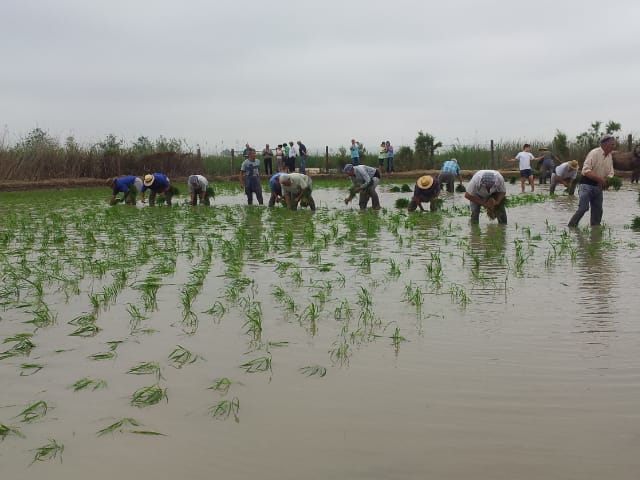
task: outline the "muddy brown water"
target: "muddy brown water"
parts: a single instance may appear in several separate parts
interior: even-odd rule
[[[202,290],[192,305],[199,321],[196,332],[184,333],[179,291],[188,281],[193,261],[180,246],[175,273],[162,277],[157,308],[144,323],[156,333],[131,334],[127,304],[141,305],[140,292],[129,285],[118,296],[116,304],[100,311],[97,323],[103,330],[92,338],[71,337],[68,320],[91,309],[87,294],[99,290],[107,279],[83,278],[79,293],[68,301],[50,285],[44,298],[57,315],[56,325],[34,331],[32,355],[0,360],[0,423],[20,428],[25,437],[8,436],[0,444],[1,478],[24,479],[120,478],[407,479],[432,478],[463,479],[634,479],[640,477],[640,328],[638,324],[639,234],[628,228],[639,209],[637,187],[626,184],[620,192],[605,192],[604,229],[567,230],[565,225],[577,206],[577,198],[564,196],[508,209],[509,225],[502,227],[482,216],[479,228],[470,227],[464,214],[407,214],[392,207],[396,199],[409,194],[381,192],[383,211],[363,214],[341,202],[345,192],[330,188],[314,192],[320,211],[288,213],[255,206],[249,215],[240,195],[215,198],[215,221],[205,222],[197,233],[232,239],[237,223],[249,222],[251,240],[243,253],[242,276],[255,280],[239,296],[261,305],[263,329],[259,342],[246,332],[246,312],[227,296],[231,283],[218,242]],[[125,374],[128,369],[143,361],[159,361],[168,399],[141,409],[128,404],[133,391],[154,382],[152,377]],[[33,329],[22,323],[30,314],[13,302],[0,311],[0,339]],[[119,432],[98,437],[95,432],[122,418],[133,418],[162,437]],[[36,449],[52,438],[65,445],[63,460],[30,463]],[[213,419],[208,410],[221,399],[239,399],[238,421]],[[15,416],[29,404],[44,399],[50,408],[43,420],[24,424]],[[179,344],[203,358],[180,369],[170,367],[167,356]],[[69,386],[84,376],[106,380],[106,389],[75,392]],[[266,354],[272,361],[271,371],[247,373],[239,365]],[[109,349],[107,341],[122,341],[113,360],[91,361],[88,355]],[[225,396],[207,388],[220,376],[235,382]],[[297,305],[292,313],[273,294],[277,286],[286,291]],[[29,361],[46,365],[35,375],[20,376],[20,364]],[[203,312],[219,300],[228,310],[219,320]],[[448,211],[468,205],[459,194],[444,197]],[[326,367],[326,376],[306,375],[300,369],[310,366]],[[408,302],[408,292],[418,290],[423,301],[421,308]],[[320,310],[314,323],[305,314],[311,303]],[[349,320],[335,312],[347,303],[353,311]],[[105,209],[99,198],[89,200],[85,208]],[[262,240],[279,244],[261,256]],[[291,250],[281,243],[289,229],[294,242]],[[302,234],[307,225],[314,225],[314,241]],[[161,224],[164,210],[158,208],[154,218]],[[518,197],[519,186],[509,186],[509,194]],[[289,262],[295,264],[282,273],[277,267]],[[134,279],[142,282],[147,271],[142,269]]]

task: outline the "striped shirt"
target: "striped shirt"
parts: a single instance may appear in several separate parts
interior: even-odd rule
[[[449,173],[453,174],[458,175],[460,174],[460,170],[459,166],[456,161],[451,160],[449,160],[444,162],[443,167],[442,165],[441,173]]]

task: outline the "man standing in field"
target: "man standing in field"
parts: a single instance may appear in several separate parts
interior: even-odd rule
[[[358,166],[360,163],[360,156],[359,152],[360,148],[359,149],[360,145],[355,139],[352,139],[351,142],[350,150],[351,160],[351,164],[354,166]]]
[[[272,164],[273,152],[269,145],[270,144],[266,144],[264,149],[263,150],[262,154],[264,162],[265,174],[268,175],[272,175]]]
[[[295,161],[297,156],[297,152],[295,147],[293,141],[290,141],[289,144],[288,157],[287,164],[288,172],[292,174],[295,170]]]
[[[149,197],[149,206],[155,206],[155,202],[157,194],[163,194],[168,207],[172,205],[173,188],[172,187],[169,179],[165,174],[159,173],[154,173],[145,175],[141,195],[141,200],[143,204],[145,201],[145,193],[147,189],[151,190]]]
[[[454,182],[456,178],[461,186],[462,180],[460,169],[457,159],[453,158],[444,162],[440,173],[438,179],[440,185],[446,185],[448,192],[454,192]]]
[[[493,170],[480,170],[474,174],[466,188],[465,197],[470,201],[471,217],[471,224],[478,224],[481,207],[485,207],[490,218],[497,218],[499,224],[507,224],[507,218],[506,209],[504,205],[504,201],[506,196],[506,187],[503,176],[497,171]]]
[[[571,161],[563,163],[556,167],[555,171],[552,173],[550,183],[550,194],[554,194],[555,192],[556,185],[560,183],[566,187],[569,188],[574,179],[577,177],[578,161],[576,160],[571,160]]]
[[[584,214],[591,208],[590,221],[590,226],[600,226],[603,213],[603,192],[607,187],[607,177],[614,177],[614,172],[612,154],[616,144],[616,140],[613,135],[607,134],[600,139],[600,146],[590,151],[587,155],[581,173],[579,192],[579,204],[578,209],[568,223],[568,227],[576,227]]]
[[[525,193],[525,181],[528,179],[531,190],[531,192],[534,192],[534,179],[531,165],[531,161],[538,160],[542,158],[542,157],[535,158],[530,152],[531,147],[530,144],[524,144],[523,151],[519,152],[511,161],[515,162],[519,162],[519,166],[521,185],[521,193]]]
[[[390,141],[386,141],[387,159],[387,172],[389,173],[394,172],[393,162],[394,158],[394,149],[392,145],[391,146]]]
[[[298,152],[300,156],[299,169],[299,173],[304,174],[305,174],[306,170],[306,166],[307,150],[306,146],[299,140],[297,143],[298,147]]]
[[[351,177],[353,194],[344,200],[347,205],[355,194],[359,192],[359,204],[360,210],[365,210],[371,197],[373,210],[380,210],[380,201],[376,189],[379,183],[380,177],[379,170],[366,165],[359,165],[347,164],[343,169],[344,173]]]
[[[263,199],[259,176],[259,160],[256,159],[256,153],[255,149],[250,149],[248,159],[243,162],[241,166],[239,177],[241,188],[244,189],[249,205],[253,205],[253,194],[255,194],[259,204],[263,206]]]

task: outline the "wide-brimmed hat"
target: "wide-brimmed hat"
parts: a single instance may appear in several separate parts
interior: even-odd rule
[[[155,179],[155,177],[151,174],[146,174],[144,178],[144,185],[148,187],[152,185],[154,183]]]
[[[417,180],[417,184],[419,188],[424,189],[428,189],[432,186],[433,182],[433,177],[429,175],[424,175],[426,176],[422,176]]]
[[[353,165],[349,163],[350,164],[346,164],[343,169],[343,173],[349,173],[352,169],[353,171],[354,166]]]
[[[116,177],[110,177],[112,178],[108,178],[106,184],[108,185],[106,186],[111,186],[116,181]]]
[[[568,162],[569,167],[572,169],[577,170],[579,165],[579,164],[577,160],[572,160]]]
[[[539,149],[541,151],[547,151],[548,149],[548,147],[543,145],[544,146],[540,146]]]

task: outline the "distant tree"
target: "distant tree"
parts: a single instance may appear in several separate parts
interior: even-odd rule
[[[73,136],[68,136],[65,140],[65,150],[69,153],[76,153],[80,151],[80,147],[76,140]]]
[[[18,150],[24,150],[28,151],[48,149],[51,150],[56,150],[60,147],[58,141],[52,137],[46,132],[39,128],[35,128],[30,132],[21,140],[17,143],[16,148]]]
[[[108,156],[118,156],[121,152],[121,148],[123,144],[123,140],[119,140],[112,134],[108,134],[104,141],[98,143],[97,146],[103,155]]]
[[[599,140],[603,133],[613,134],[621,130],[621,124],[617,122],[611,121],[608,122],[605,127],[605,132],[601,132],[602,125],[602,121],[596,121],[591,124],[590,129],[577,135],[576,142],[581,146],[587,150],[595,148],[599,145]]]
[[[140,136],[133,144],[130,149],[131,153],[138,154],[138,155],[145,154],[153,153],[154,149],[154,145],[153,144],[148,137],[144,136]]]
[[[403,146],[394,153],[394,162],[399,170],[403,170],[412,169],[414,165],[414,154],[411,148],[407,146]]]
[[[178,139],[172,138],[168,139],[161,135],[155,142],[155,151],[159,153],[162,152],[169,152],[182,153],[183,149],[182,147],[183,141]]]
[[[569,160],[570,152],[569,148],[567,135],[559,130],[556,130],[556,134],[552,142],[552,150],[555,155],[563,162]]]
[[[435,138],[433,135],[419,131],[415,141],[415,157],[420,166],[424,166],[427,168],[433,168],[433,161],[436,150],[442,146],[442,142],[436,142]]]

